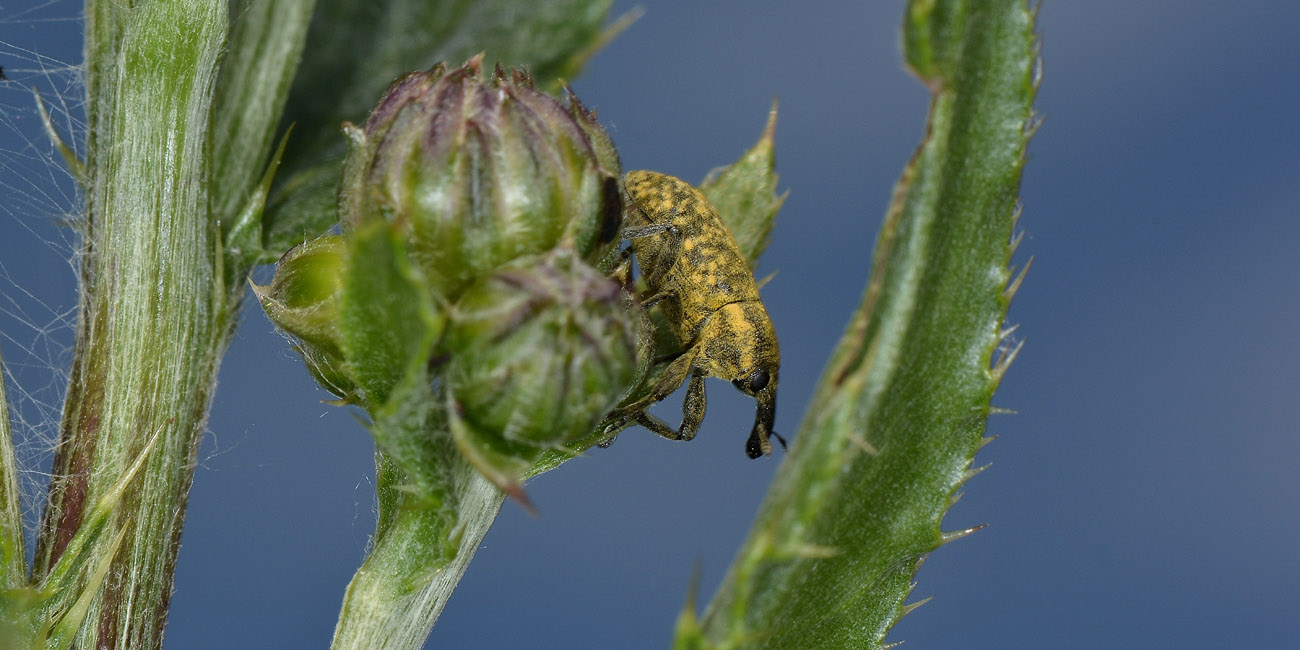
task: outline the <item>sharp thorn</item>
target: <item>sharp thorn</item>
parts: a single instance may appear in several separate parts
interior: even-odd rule
[[[1021,230],[1014,235],[1010,243],[1010,251],[1013,255],[1023,240],[1025,231]]]
[[[919,601],[901,606],[900,611],[899,618],[904,617],[916,609],[932,600],[934,596],[930,596]]]
[[[1013,279],[1004,290],[1003,294],[1008,301],[1012,300],[1020,287],[1025,277],[1027,272],[1032,265],[1034,259],[1032,256],[1019,271]]]
[[[999,343],[1004,342],[1015,332],[1019,329],[1019,324],[1018,324],[1005,328],[1000,331],[998,335],[998,339]]]
[[[536,519],[540,516],[539,512],[531,500],[524,491],[521,483],[517,482],[510,482],[512,483],[500,486],[503,492],[509,497],[514,500],[530,515]]]
[[[79,159],[74,151],[60,137],[41,95],[34,87],[33,93],[42,125],[52,144],[63,158],[74,178],[80,185],[84,186],[86,182],[85,164]]]
[[[786,547],[785,552],[791,557],[803,559],[825,559],[837,556],[842,552],[840,549],[831,546],[808,543],[796,543]]]
[[[874,456],[878,455],[879,452],[877,448],[869,442],[862,436],[854,432],[846,432],[846,438],[858,448],[869,455]]]
[[[1002,356],[995,365],[992,371],[995,384],[1001,381],[1007,369],[1018,355],[1024,344],[1023,339]]]
[[[697,601],[702,570],[702,563],[698,558],[694,563],[688,585],[684,610],[693,616],[696,609]]]
[[[1024,131],[1026,136],[1032,138],[1036,133],[1044,122],[1043,114],[1035,113],[1028,118]]]
[[[942,533],[940,535],[940,545],[944,545],[968,536],[986,527],[988,524],[981,524],[981,525],[961,530]]]
[[[981,473],[990,467],[991,467],[992,463],[987,463],[987,464],[974,468],[969,468],[963,472],[963,474],[959,484],[963,484],[971,478]]]

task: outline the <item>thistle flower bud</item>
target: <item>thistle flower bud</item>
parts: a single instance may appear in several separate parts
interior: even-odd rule
[[[563,244],[594,265],[616,249],[622,208],[617,156],[603,131],[575,99],[568,110],[555,99],[533,88],[532,79],[520,72],[507,73],[498,66],[490,80],[482,80],[481,57],[449,72],[442,66],[407,75],[394,82],[362,128],[348,127],[352,143],[340,190],[340,216],[345,232],[370,219],[386,219],[406,230],[413,262],[433,289],[452,301],[470,284],[508,262],[524,256],[537,255]]]
[[[268,316],[277,326],[301,340],[295,348],[304,358],[309,370],[321,385],[348,402],[355,396],[356,386],[349,374],[342,350],[341,336],[338,329],[339,299],[345,268],[345,243],[338,235],[326,235],[294,247],[281,258],[271,283],[265,286],[253,285],[253,289]]]
[[[457,304],[444,347],[450,356],[444,377],[463,419],[478,435],[537,448],[563,446],[589,434],[625,393],[635,377],[638,321],[630,314],[619,286],[571,254],[560,251],[539,259],[502,269],[468,289]]]

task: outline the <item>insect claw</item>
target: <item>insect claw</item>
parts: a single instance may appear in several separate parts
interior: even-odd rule
[[[783,449],[788,451],[788,447],[785,439],[779,434],[773,431],[771,434],[773,436],[777,439]]]

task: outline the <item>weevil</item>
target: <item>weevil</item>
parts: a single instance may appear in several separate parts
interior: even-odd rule
[[[678,178],[650,171],[631,171],[624,178],[630,204],[622,237],[629,242],[647,288],[640,302],[644,308],[658,304],[683,348],[678,354],[657,361],[668,364],[647,396],[615,411],[612,432],[632,420],[666,439],[693,440],[705,414],[704,378],[711,376],[729,380],[739,391],[756,399],[756,418],[745,448],[750,459],[772,453],[771,435],[785,447],[785,441],[773,431],[779,370],[779,344],[747,261],[715,209],[696,188]],[[681,426],[675,430],[645,410],[675,391],[690,378],[683,404]]]

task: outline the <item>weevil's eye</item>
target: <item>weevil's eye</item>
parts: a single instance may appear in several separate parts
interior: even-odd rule
[[[750,395],[753,395],[767,387],[770,381],[770,373],[765,369],[758,369],[750,373],[746,378],[731,381],[738,390]]]

